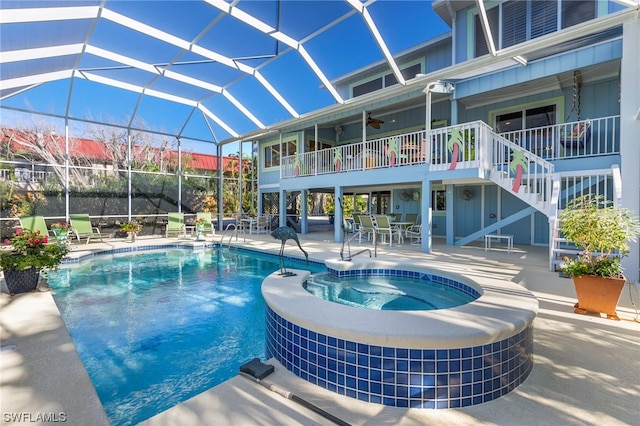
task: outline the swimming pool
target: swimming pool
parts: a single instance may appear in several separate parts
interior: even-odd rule
[[[240,365],[255,357],[265,358],[265,305],[260,293],[260,285],[267,275],[279,269],[278,257],[250,251],[221,249],[195,250],[170,249],[95,256],[90,261],[64,267],[47,280],[54,291],[54,299],[113,426],[136,424],[236,375]],[[326,270],[321,265],[287,260],[287,265],[317,271]]]

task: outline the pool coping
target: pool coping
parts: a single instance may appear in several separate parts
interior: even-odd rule
[[[363,269],[391,269],[416,272],[421,272],[451,279],[477,289],[482,295],[473,302],[449,309],[426,311],[382,311],[348,306],[323,300],[307,292],[302,285],[309,275],[309,271],[288,269],[298,275],[289,277],[273,273],[263,281],[262,294],[267,304],[272,310],[298,325],[327,335],[334,336],[374,345],[434,349],[448,349],[480,345],[508,338],[520,332],[530,325],[538,313],[538,301],[531,291],[511,282],[493,279],[477,282],[466,276],[452,272],[379,260],[348,262],[325,260],[327,267],[340,271]]]

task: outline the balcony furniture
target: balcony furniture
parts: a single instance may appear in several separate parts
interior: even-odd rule
[[[587,140],[589,140],[591,136],[591,121],[584,121],[578,123],[574,125],[569,134],[561,134],[560,139],[560,143],[566,148],[583,148]],[[564,126],[562,130],[566,130]]]

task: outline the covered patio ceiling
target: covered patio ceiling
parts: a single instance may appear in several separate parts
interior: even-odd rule
[[[179,1],[57,0],[5,1],[0,4],[0,99],[4,126],[11,126],[12,113],[35,112],[59,118],[82,122],[114,124],[136,130],[148,130],[182,138],[219,143],[235,140],[280,122],[297,118],[316,110],[345,103],[345,99],[334,87],[335,80],[375,63],[384,63],[402,85],[405,81],[394,58],[400,53],[449,31],[449,27],[433,10],[431,1],[382,1],[196,0]]]

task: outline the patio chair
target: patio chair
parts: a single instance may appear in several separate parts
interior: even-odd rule
[[[39,232],[41,236],[46,236],[50,237],[54,235],[53,231],[49,230],[46,224],[45,220],[43,216],[27,216],[19,218],[22,230],[29,230],[35,232]]]
[[[366,234],[367,236],[367,240],[370,240],[371,236],[376,232],[372,217],[367,215],[358,215],[356,216],[358,219],[360,224],[359,229],[360,234],[359,239],[359,243],[361,243],[361,237]]]
[[[402,230],[391,225],[389,217],[385,215],[374,215],[375,226],[377,234],[382,236],[384,242],[386,242],[386,236],[389,236],[389,246],[392,246],[393,242],[393,239],[395,236],[399,244],[403,243]]]
[[[168,237],[173,234],[185,236],[186,235],[186,231],[184,218],[184,214],[181,212],[167,212],[168,220],[165,231],[165,237]]]
[[[269,221],[267,217],[268,216],[261,215],[263,216],[258,216],[255,221],[251,222],[250,225],[253,229],[249,232],[254,232],[254,230],[256,234],[265,233],[267,233],[269,229]]]
[[[92,226],[90,218],[88,214],[70,214],[70,223],[73,232],[78,241],[86,237],[86,243],[88,244],[92,238],[96,238],[103,242],[102,235],[100,232],[99,228]]]
[[[416,213],[406,213],[404,217],[404,221],[406,222],[410,222],[414,224],[417,224],[418,214]]]
[[[203,218],[207,221],[204,225],[203,229],[205,233],[209,232],[213,235],[215,235],[215,229],[212,225],[212,216],[210,212],[197,212],[196,215],[196,219],[200,219]]]
[[[411,240],[410,244],[415,245],[420,245],[422,242],[422,237],[421,233],[422,227],[421,225],[413,225],[405,230],[405,234],[408,238],[412,239]]]

